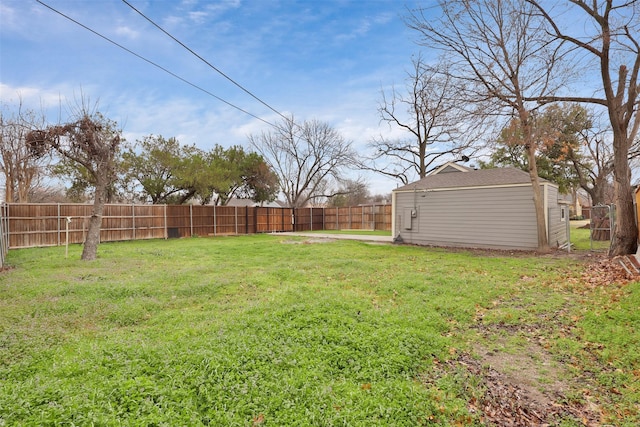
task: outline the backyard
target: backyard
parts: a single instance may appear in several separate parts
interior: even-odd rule
[[[278,235],[153,240],[102,244],[96,262],[79,261],[81,247],[73,244],[66,259],[64,247],[11,250],[7,257],[8,268],[0,273],[0,426],[89,425],[335,426],[502,425],[508,420],[516,425],[548,424],[565,426],[604,425],[631,426],[640,424],[640,282],[607,280],[614,265],[597,262],[601,256],[584,250],[584,233],[577,230],[578,251],[537,256],[533,253],[453,250]]]

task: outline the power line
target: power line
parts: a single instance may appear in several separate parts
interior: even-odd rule
[[[247,89],[230,77],[218,68],[213,65],[208,61],[186,45],[171,34],[139,10],[132,5],[126,0],[121,0],[124,3],[157,28],[180,45],[189,52],[236,86],[256,100],[287,121],[291,120]]]
[[[40,0],[35,0],[41,5],[87,30],[101,38],[150,64],[189,85],[222,102],[227,105],[244,113],[273,127],[277,127],[276,125],[249,112],[231,103],[203,88],[195,84],[176,74],[164,67],[142,56],[96,31],[54,8]]]

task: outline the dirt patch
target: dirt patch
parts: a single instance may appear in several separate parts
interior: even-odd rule
[[[458,370],[462,368],[469,374],[480,379],[480,387],[483,391],[481,396],[472,398],[467,405],[471,413],[480,413],[483,422],[489,425],[508,426],[544,426],[557,425],[563,421],[572,420],[580,423],[585,426],[600,426],[600,417],[596,407],[592,408],[588,405],[569,401],[563,393],[564,386],[560,381],[540,382],[540,373],[527,355],[497,355],[486,352],[478,360],[464,353],[456,359],[446,362],[450,370]],[[508,373],[502,372],[504,368]]]
[[[540,346],[530,343],[518,353],[510,353],[494,349],[489,349],[478,345],[473,351],[480,357],[481,365],[500,373],[508,383],[516,384],[524,390],[531,400],[541,405],[553,405],[558,398],[566,394],[568,387],[564,381],[560,381],[561,377],[566,377],[566,372],[552,360],[549,356]]]
[[[336,239],[324,238],[309,238],[311,239],[297,240],[293,239],[285,240],[281,241],[281,243],[286,244],[307,244],[328,243],[336,241],[334,240]]]
[[[14,267],[13,266],[3,265],[5,266],[0,266],[0,273],[4,272],[5,271],[9,271],[14,269]]]

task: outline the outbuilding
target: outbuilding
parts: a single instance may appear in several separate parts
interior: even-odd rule
[[[446,163],[420,180],[396,189],[392,193],[392,234],[396,242],[422,245],[499,249],[536,250],[538,246],[536,218],[531,181],[528,173],[515,168],[475,169],[453,163]],[[564,247],[569,239],[569,200],[559,193],[558,186],[544,179],[539,179],[543,197],[548,239],[551,247]]]

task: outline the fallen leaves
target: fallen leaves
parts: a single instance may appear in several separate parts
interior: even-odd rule
[[[636,276],[635,277],[628,272],[620,265],[616,259],[607,258],[603,258],[594,263],[588,264],[581,274],[580,281],[585,285],[592,288],[607,286],[615,284],[620,285],[625,285],[635,280],[640,280],[640,277]]]
[[[455,371],[462,367],[472,375],[481,379],[481,388],[485,390],[482,396],[471,398],[468,404],[471,413],[481,413],[483,422],[503,426],[545,426],[554,425],[560,420],[570,418],[580,420],[584,426],[595,426],[600,425],[601,414],[586,406],[568,403],[566,398],[560,397],[556,399],[551,398],[542,400],[534,398],[527,390],[512,382],[504,375],[492,368],[483,367],[482,361],[477,360],[466,354],[462,354],[457,359],[446,362],[451,370]]]

